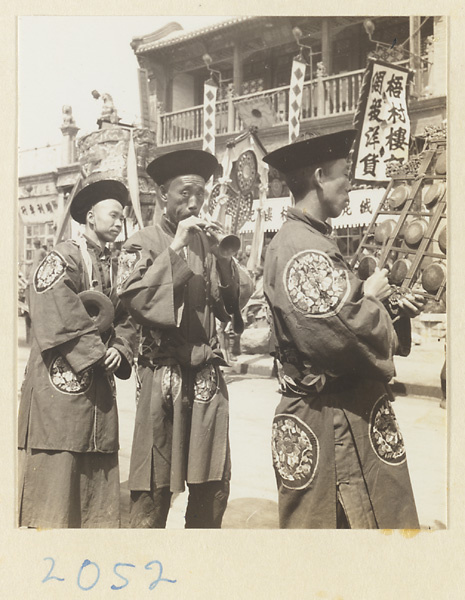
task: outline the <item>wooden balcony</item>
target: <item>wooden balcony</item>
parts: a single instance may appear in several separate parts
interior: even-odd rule
[[[301,112],[301,121],[351,113],[355,112],[360,90],[364,70],[359,70],[336,75],[323,77],[305,82],[303,92]],[[270,103],[276,116],[273,126],[287,123],[289,114],[289,85],[242,96],[231,96],[216,103],[216,135],[238,133],[245,127],[236,108],[242,101],[265,97],[270,99]],[[159,146],[163,146],[201,139],[203,134],[203,105],[193,107],[173,112],[160,114],[158,119],[157,136]]]

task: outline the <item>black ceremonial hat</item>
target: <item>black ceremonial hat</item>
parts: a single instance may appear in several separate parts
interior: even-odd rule
[[[357,133],[356,129],[349,129],[321,136],[311,138],[282,147],[270,153],[263,158],[264,161],[279,171],[284,174],[295,170],[330,161],[336,160],[347,157]]]
[[[218,162],[215,156],[208,152],[200,150],[180,150],[161,155],[154,160],[147,166],[146,170],[150,177],[154,180],[157,185],[162,185],[167,181],[176,177],[184,175],[199,175],[207,182],[213,174],[218,166]]]
[[[126,206],[129,200],[128,195],[128,191],[125,185],[121,181],[110,179],[108,180],[101,180],[87,185],[80,190],[73,199],[70,208],[70,213],[73,219],[81,224],[85,224],[87,212],[97,203],[103,200],[110,199],[114,199],[120,202],[122,206]]]

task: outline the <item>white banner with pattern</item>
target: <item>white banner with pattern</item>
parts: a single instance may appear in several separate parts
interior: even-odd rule
[[[203,150],[215,155],[215,143],[216,127],[215,123],[216,109],[216,100],[218,88],[214,82],[210,80],[207,80],[204,85],[203,121]]]
[[[289,127],[289,143],[293,143],[299,135],[300,131],[300,114],[302,102],[303,86],[305,78],[306,65],[299,57],[293,58],[289,97],[289,115],[288,119]]]

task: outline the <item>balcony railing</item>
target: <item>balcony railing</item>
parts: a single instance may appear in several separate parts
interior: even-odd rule
[[[354,112],[356,108],[364,70],[359,70],[342,74],[320,78],[305,82],[303,92],[301,112],[301,120],[313,119]],[[236,106],[242,101],[260,97],[269,98],[276,117],[275,125],[288,123],[289,109],[289,85],[242,96],[237,96],[218,101],[216,105],[216,134],[239,133],[244,127]],[[161,114],[158,121],[158,145],[167,145],[202,139],[203,132],[203,105],[198,105],[187,109]]]
[[[335,75],[321,77],[304,83],[300,120],[304,122],[309,120],[346,114],[355,112],[361,87],[364,69]],[[287,124],[289,116],[289,85],[241,96],[231,96],[216,103],[216,134],[237,133],[244,129],[244,125],[239,115],[238,104],[245,100],[249,101],[254,98],[268,98],[276,116],[274,126]],[[157,129],[158,145],[162,146],[202,139],[203,133],[203,105],[159,115]]]

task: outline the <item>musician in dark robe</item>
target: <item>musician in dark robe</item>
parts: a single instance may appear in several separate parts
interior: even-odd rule
[[[30,297],[33,341],[22,390],[19,412],[19,526],[48,528],[63,527],[118,527],[120,523],[118,448],[118,421],[114,375],[122,379],[130,378],[136,326],[116,296],[116,275],[113,271],[107,243],[115,240],[122,228],[123,208],[128,203],[128,192],[123,184],[115,180],[102,180],[85,186],[75,197],[70,208],[72,218],[86,227],[80,241],[70,240],[60,243],[45,256],[34,273]],[[78,294],[87,290],[99,291],[109,300],[95,306],[99,318],[114,314],[114,321],[101,334],[97,328],[98,322],[89,315]]]
[[[404,443],[392,406],[393,397],[387,384],[395,373],[393,355],[398,351],[408,355],[410,340],[410,317],[421,311],[422,301],[411,295],[403,297],[396,309],[388,300],[390,289],[385,270],[378,270],[363,283],[342,258],[327,219],[338,217],[349,203],[349,182],[347,157],[356,132],[350,130],[309,139],[277,149],[263,159],[283,174],[295,200],[295,207],[289,208],[286,221],[269,246],[265,262],[264,291],[272,312],[277,359],[281,362],[284,392],[273,421],[272,452],[279,493],[280,526],[284,528],[418,528],[419,524],[407,466]]]
[[[120,257],[120,297],[132,316],[141,326],[141,342],[138,360],[141,386],[137,409],[129,478],[131,494],[131,526],[138,528],[165,528],[172,494],[184,491],[186,482],[189,489],[186,528],[220,528],[229,493],[230,459],[228,432],[228,393],[221,369],[226,363],[220,349],[214,318],[224,322],[234,319],[237,331],[242,325],[239,307],[248,299],[240,298],[241,278],[249,278],[231,258],[222,257],[207,233],[211,224],[199,216],[204,201],[205,185],[219,164],[214,156],[200,150],[185,150],[159,156],[146,170],[158,185],[165,210],[161,223],[136,232],[125,244]]]

